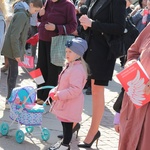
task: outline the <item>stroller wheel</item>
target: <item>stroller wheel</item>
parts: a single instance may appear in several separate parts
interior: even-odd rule
[[[26,129],[27,133],[32,133],[34,129],[34,127],[32,126],[26,126]]]
[[[47,128],[43,128],[42,130],[41,137],[43,141],[47,141],[50,137],[50,133],[48,129]]]
[[[24,141],[24,136],[25,138],[24,132],[22,130],[18,130],[16,133],[16,142],[20,144]]]
[[[0,133],[4,136],[6,136],[8,134],[9,130],[9,128],[8,123],[3,122],[0,127]]]

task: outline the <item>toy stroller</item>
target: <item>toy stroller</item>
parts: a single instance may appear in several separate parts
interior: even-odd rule
[[[49,139],[50,135],[50,133],[48,129],[47,128],[43,128],[41,127],[42,121],[42,115],[44,112],[44,107],[48,101],[50,105],[49,98],[44,102],[43,106],[39,105],[35,103],[36,93],[37,90],[45,89],[48,88],[52,89],[54,87],[50,86],[44,86],[42,87],[35,90],[34,88],[30,86],[27,86],[25,87],[14,88],[9,99],[8,98],[8,103],[10,107],[10,115],[9,117],[13,120],[10,126],[7,124],[9,123],[3,122],[0,126],[0,133],[4,136],[6,136],[7,135],[9,131],[9,127],[10,127],[11,127],[14,122],[18,122],[18,127],[19,125],[23,125],[27,126],[25,128],[27,132],[29,134],[33,132],[34,128],[33,126],[39,126],[41,130],[41,137],[43,141],[47,141]],[[19,129],[19,130],[16,131],[16,136],[15,136],[17,143],[22,143],[24,140],[25,135],[23,131]]]

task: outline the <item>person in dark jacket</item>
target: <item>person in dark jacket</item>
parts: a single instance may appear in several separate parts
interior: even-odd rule
[[[76,16],[75,11],[75,7],[73,3],[69,0],[48,0],[45,7],[39,12],[38,16],[38,20],[40,24],[38,28],[39,34],[39,44],[38,55],[37,68],[40,68],[45,81],[46,82],[37,86],[39,87],[47,85],[56,86],[58,80],[58,76],[62,69],[62,67],[53,65],[51,62],[50,57],[50,53],[51,41],[52,37],[60,35],[65,35],[65,32],[63,28],[63,25],[65,25],[67,33],[68,34],[70,34],[76,30],[77,26]],[[41,90],[37,91],[37,103],[39,104],[43,104],[43,103],[46,99],[50,90],[46,89],[45,90]]]
[[[104,34],[113,35],[119,35],[123,34],[125,27],[125,17],[126,1],[124,0],[94,0],[90,5],[87,15],[82,15],[80,19],[79,19],[82,26],[85,31],[87,36],[86,38],[88,42],[88,49],[85,55],[85,59],[89,66],[91,71],[92,96],[92,102],[93,102],[92,106],[93,110],[92,117],[92,122],[90,128],[86,137],[84,141],[84,143],[81,143],[77,146],[86,148],[90,147],[94,143],[93,142],[98,140],[100,136],[100,132],[98,130],[103,114],[104,110],[104,92],[105,86],[108,86],[109,81],[112,80],[112,77],[116,59],[110,52],[108,44],[106,41]],[[110,13],[112,13],[113,18],[113,22],[110,21]],[[110,5],[112,6],[112,10],[110,9]],[[107,56],[112,56],[110,57]]]

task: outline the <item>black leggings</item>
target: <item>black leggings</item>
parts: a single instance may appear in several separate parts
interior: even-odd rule
[[[61,122],[63,127],[63,134],[64,136],[62,144],[67,145],[69,145],[70,141],[71,143],[72,135],[72,131],[73,123],[71,122]]]

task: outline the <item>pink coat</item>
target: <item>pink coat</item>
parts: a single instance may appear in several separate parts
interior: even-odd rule
[[[87,79],[87,75],[83,66],[81,63],[81,61],[76,61],[71,64],[70,63],[68,68],[63,70],[60,75],[59,78],[57,87],[50,91],[53,92],[57,92],[57,94],[59,98],[59,100],[54,101],[51,110],[52,113],[62,120],[65,120],[69,122],[80,122],[81,120],[81,116],[83,109],[84,100],[83,89]]]
[[[145,105],[138,109],[135,108],[135,107],[126,93],[125,93],[121,110],[120,121],[120,133],[119,146],[119,150],[149,150],[150,148],[150,103],[145,104]],[[137,59],[140,55],[140,60],[141,62],[150,77],[150,23],[141,33],[133,45],[129,48],[128,53],[128,61],[130,60]]]

